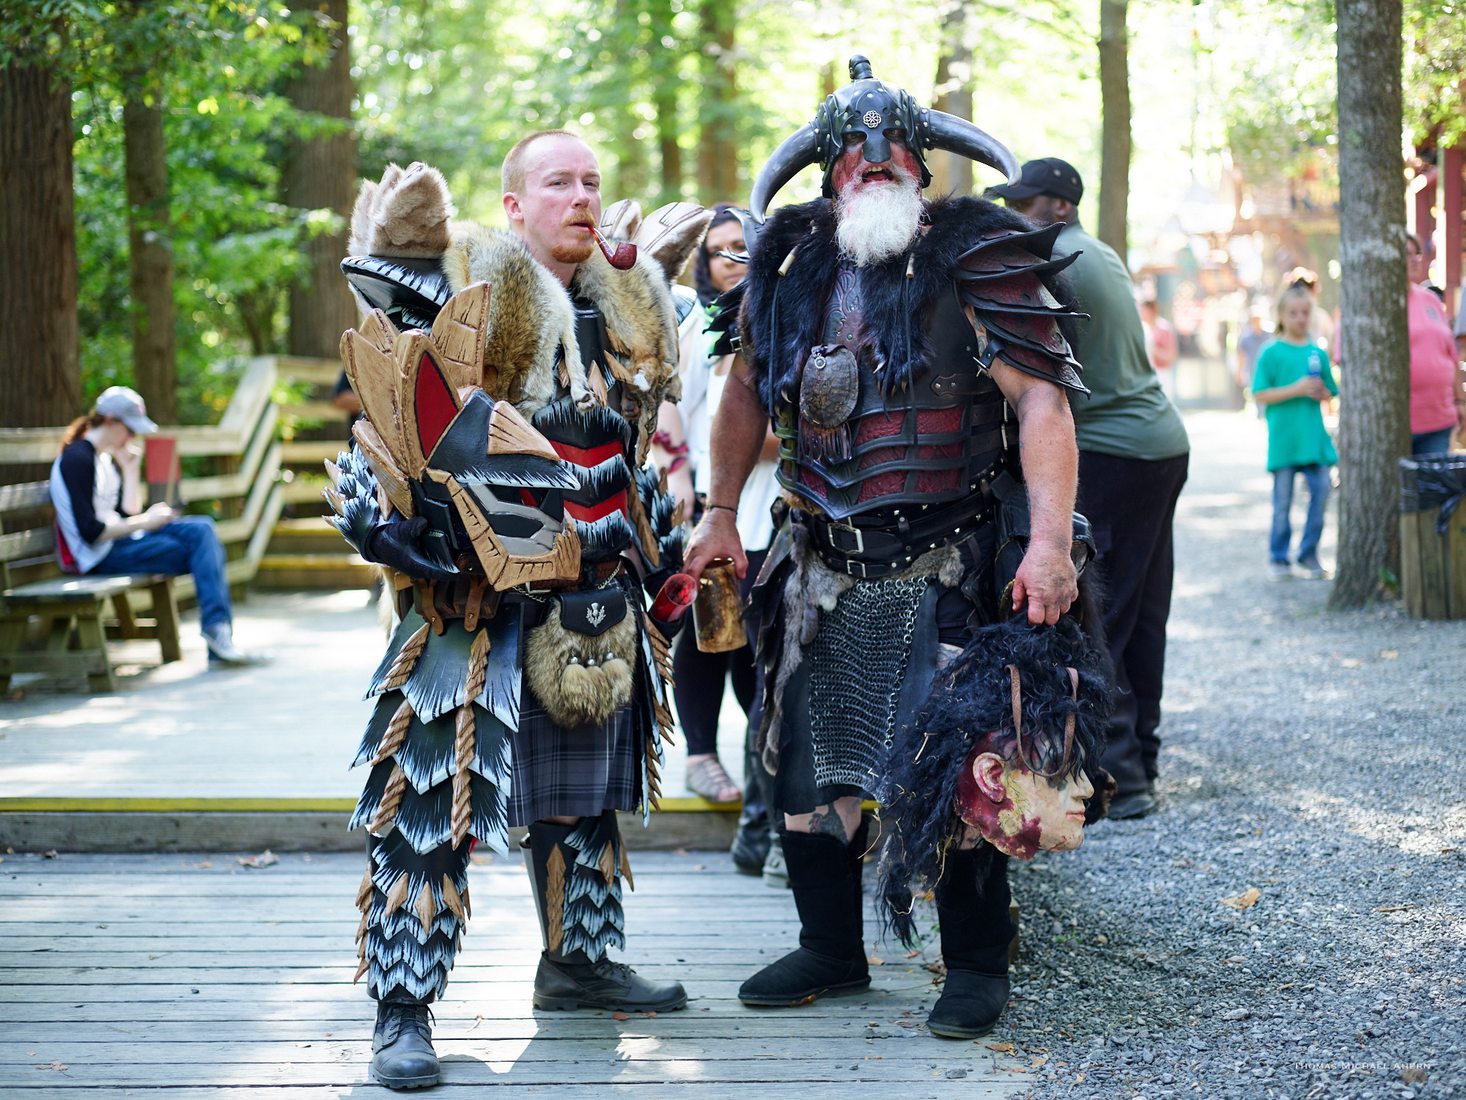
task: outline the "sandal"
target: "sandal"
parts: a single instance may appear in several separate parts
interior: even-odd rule
[[[725,770],[716,756],[709,756],[688,764],[686,775],[686,786],[688,790],[712,802],[719,803],[729,803],[739,801],[742,793]]]

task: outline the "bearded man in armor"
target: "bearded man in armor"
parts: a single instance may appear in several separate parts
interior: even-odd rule
[[[353,214],[352,254],[342,265],[367,314],[341,341],[345,369],[367,415],[354,429],[355,447],[332,465],[334,524],[366,559],[384,566],[400,620],[367,693],[376,701],[356,762],[370,770],[351,824],[368,832],[368,866],[358,893],[360,968],[378,1008],[370,1074],[391,1089],[429,1086],[439,1079],[428,1005],[442,994],[470,912],[467,869],[475,841],[505,854],[511,826],[528,826],[522,845],[544,938],[532,995],[536,1009],[676,1010],[687,1002],[680,983],[649,981],[605,953],[624,944],[621,884],[632,880],[615,813],[656,805],[662,741],[670,735],[668,643],[677,617],[669,600],[647,602],[680,567],[681,537],[674,505],[645,459],[658,406],[676,398],[677,317],[668,286],[701,237],[708,215],[693,204],[673,204],[645,217],[626,200],[603,212],[597,158],[578,137],[550,130],[523,139],[503,162],[503,197],[508,233],[454,221],[444,178],[428,166],[390,167],[379,184],[366,183]]]
[[[869,986],[862,916],[862,860],[872,843],[860,801],[881,794],[883,762],[895,735],[920,712],[936,673],[982,627],[1015,614],[1034,624],[1055,624],[1079,598],[1077,567],[1085,558],[1082,517],[1074,517],[1077,456],[1067,391],[1085,392],[1061,327],[1072,316],[1058,272],[1072,259],[1050,256],[1056,234],[981,199],[923,199],[929,148],[952,150],[1014,176],[1017,162],[1002,145],[965,120],[918,106],[905,92],[874,79],[867,59],[850,60],[851,84],[828,97],[813,121],[779,146],[754,185],[745,237],[751,249],[740,314],[741,356],[716,417],[708,508],[688,547],[687,571],[695,576],[720,558],[746,568],[734,523],[739,496],[770,419],[780,440],[781,524],[754,591],[750,613],[764,679],[757,720],[761,749],[784,821],[784,851],[801,925],[800,947],[743,982],[739,996],[749,1006],[791,1006]],[[934,1035],[968,1038],[989,1032],[1007,1002],[1010,923],[1005,854],[951,850],[935,890],[948,980],[928,1022]],[[823,198],[763,215],[772,196],[803,167],[823,168]]]

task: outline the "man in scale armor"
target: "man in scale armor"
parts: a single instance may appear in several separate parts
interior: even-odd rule
[[[672,204],[643,219],[633,202],[602,212],[597,159],[577,136],[552,130],[521,140],[503,163],[503,200],[511,231],[497,232],[454,220],[442,175],[419,163],[365,186],[355,209],[346,275],[369,313],[341,342],[345,369],[367,415],[354,429],[355,447],[333,464],[333,523],[364,557],[385,567],[400,620],[367,692],[376,702],[356,762],[370,770],[351,825],[368,831],[368,866],[358,894],[360,968],[378,1008],[371,1075],[390,1088],[421,1087],[439,1080],[427,1006],[443,993],[470,911],[467,869],[474,842],[506,853],[510,826],[528,826],[524,849],[544,939],[532,995],[537,1009],[675,1010],[687,1003],[680,983],[649,981],[605,954],[623,943],[622,884],[632,880],[615,813],[656,806],[663,741],[670,733],[668,677],[673,616],[646,601],[680,565],[681,544],[674,506],[645,460],[657,408],[676,395],[677,321],[666,279],[681,269],[706,224],[707,214],[692,204]]]

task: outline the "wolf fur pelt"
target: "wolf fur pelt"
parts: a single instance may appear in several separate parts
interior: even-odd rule
[[[820,199],[776,210],[761,232],[750,261],[740,320],[744,354],[766,407],[772,410],[780,390],[791,396],[797,370],[812,346],[823,342],[824,308],[840,259],[835,239],[836,218],[831,200]],[[934,200],[925,206],[930,228],[916,239],[912,251],[913,278],[906,279],[907,257],[903,255],[859,269],[864,333],[870,334],[876,361],[885,364],[883,375],[892,389],[901,388],[931,362],[933,346],[921,318],[942,294],[953,293],[952,271],[959,257],[986,236],[1007,231],[1032,231],[1034,222],[984,199],[960,197]],[[1061,276],[1052,280],[1059,300],[1068,302],[1072,299]],[[769,322],[776,292],[778,300],[778,331],[771,334]],[[795,247],[799,257],[782,277],[778,270]]]
[[[444,178],[437,170],[417,162],[406,169],[391,164],[379,183],[364,182],[352,214],[351,253],[438,260],[454,294],[473,283],[488,282],[491,288],[483,388],[494,398],[509,401],[528,417],[555,398],[555,363],[562,360],[571,397],[584,409],[594,402],[577,342],[570,294],[514,234],[452,219],[453,207]],[[579,267],[569,290],[598,306],[606,322],[612,362],[602,365],[625,386],[628,408],[641,427],[637,461],[644,460],[660,402],[677,398],[678,344],[674,308],[665,274],[651,252],[640,253],[634,268],[617,272],[597,249]],[[678,260],[664,249],[661,254],[671,263]]]

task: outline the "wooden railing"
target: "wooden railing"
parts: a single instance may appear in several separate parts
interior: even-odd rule
[[[227,574],[232,585],[246,585],[254,576],[283,507],[284,493],[280,478],[284,446],[277,436],[279,412],[271,393],[281,375],[278,357],[260,357],[247,360],[238,387],[217,426],[164,426],[159,433],[176,438],[179,456],[202,461],[208,472],[182,479],[179,497],[190,505],[207,505],[215,515],[218,534],[228,553]],[[7,482],[1,491],[41,506],[49,500],[45,481],[20,483],[7,480],[5,471],[18,466],[48,464],[55,458],[64,428],[0,429],[0,481]],[[174,586],[180,599],[192,596],[192,578],[180,577]],[[38,575],[46,569],[45,561],[33,563]],[[12,573],[11,583],[25,579]]]

